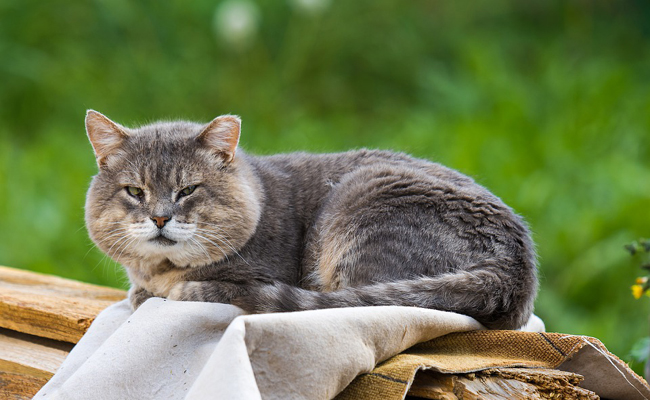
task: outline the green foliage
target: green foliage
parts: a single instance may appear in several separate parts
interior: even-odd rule
[[[83,222],[84,192],[96,168],[83,128],[84,111],[91,107],[128,126],[163,118],[180,118],[207,121],[224,112],[243,116],[242,146],[254,154],[299,150],[325,152],[361,147],[397,149],[435,160],[470,174],[502,198],[529,221],[539,249],[541,288],[536,312],[545,320],[548,330],[597,336],[615,353],[628,354],[630,344],[647,333],[648,302],[631,298],[628,287],[638,271],[621,247],[635,238],[648,235],[650,190],[650,55],[647,2],[480,1],[468,3],[433,1],[304,1],[245,2],[252,23],[242,35],[225,25],[237,0],[225,4],[211,1],[129,2],[121,0],[69,1],[6,0],[0,3],[0,238],[0,263],[108,285],[125,285],[125,279],[119,268],[91,247]]]
[[[630,352],[629,358],[636,362],[646,362],[650,357],[650,337],[644,337],[634,344]]]
[[[636,368],[641,369],[644,364],[647,363],[650,358],[650,337],[646,336],[636,342],[632,347],[628,355],[627,354],[627,359],[630,360],[632,366]]]
[[[650,255],[650,240],[648,239],[642,238],[637,241],[633,241],[633,242],[624,246],[625,249],[633,256],[634,256],[642,252],[649,253]],[[650,269],[648,266],[645,265],[641,267],[645,269]]]

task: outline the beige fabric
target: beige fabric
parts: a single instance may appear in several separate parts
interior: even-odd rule
[[[588,376],[596,385],[605,378],[608,397],[621,399],[650,398],[647,386],[629,370],[618,376],[606,367],[613,360],[596,341],[586,340],[600,350],[593,355],[582,350],[592,345],[581,345],[585,339],[565,339],[560,336],[531,334],[508,331],[475,331],[483,327],[470,317],[439,311],[406,307],[376,307],[337,309],[265,315],[241,315],[238,308],[224,304],[180,302],[151,298],[132,315],[125,300],[102,312],[50,382],[37,394],[36,399],[321,399],[332,398],[342,391],[359,375],[350,388],[340,394],[341,398],[403,398],[417,370],[430,369],[449,372],[474,370],[501,365],[557,366],[566,362],[574,371]],[[544,330],[540,320],[534,317],[528,329]],[[583,354],[587,354],[586,363],[578,361]],[[617,368],[625,368],[623,363],[616,361]],[[410,348],[409,352],[389,358]],[[375,365],[388,360],[374,369]]]
[[[178,302],[154,298],[147,301],[132,316],[126,302],[120,302],[101,313],[52,379],[34,398],[41,399],[256,399],[261,397],[270,399],[331,398],[345,388],[358,374],[370,372],[376,364],[418,343],[453,332],[481,329],[481,325],[470,317],[439,311],[407,307],[379,307],[336,309],[289,313],[239,316],[239,309],[229,305],[209,303]]]

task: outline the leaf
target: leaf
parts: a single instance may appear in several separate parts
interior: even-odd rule
[[[629,354],[628,353],[628,358],[632,359],[633,361],[642,363],[648,361],[650,354],[650,337],[644,337],[636,342],[632,347]]]
[[[633,244],[628,244],[623,247],[633,256],[636,254],[637,250],[636,243],[631,243]]]
[[[639,242],[645,252],[650,252],[650,240],[646,239],[640,239]]]

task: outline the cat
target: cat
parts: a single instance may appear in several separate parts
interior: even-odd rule
[[[467,314],[491,329],[517,329],[531,316],[538,285],[535,249],[526,223],[497,197],[462,173],[432,162],[389,151],[360,150],[331,154],[296,153],[266,156],[248,155],[238,147],[241,125],[240,117],[224,114],[205,124],[181,121],[152,123],[133,130],[120,125],[89,109],[85,121],[87,134],[94,151],[100,173],[93,177],[86,199],[85,218],[91,240],[110,257],[124,266],[132,285],[128,296],[134,309],[153,295],[176,300],[232,303],[253,314],[357,306],[399,305],[421,307]]]

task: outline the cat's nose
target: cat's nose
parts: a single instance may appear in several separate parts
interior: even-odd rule
[[[163,228],[166,223],[170,220],[170,217],[164,216],[156,216],[151,218],[158,228]]]

